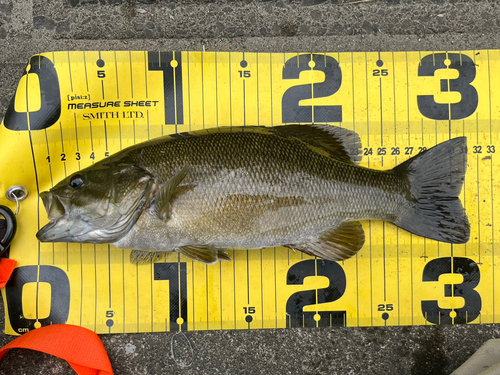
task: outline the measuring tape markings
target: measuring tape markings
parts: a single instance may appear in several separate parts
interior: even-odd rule
[[[340,111],[337,105],[333,106],[298,107],[299,99],[313,100],[315,103],[326,95],[339,95],[342,98],[342,95],[350,100],[346,92],[349,85],[345,86],[337,81],[347,78],[341,76],[348,76],[348,73],[342,71],[348,67],[352,59],[348,58],[353,56],[352,54],[336,54],[337,60],[332,56],[323,54],[283,54],[282,57],[274,57],[279,55],[258,55],[263,57],[260,60],[261,63],[267,56],[270,56],[269,60],[272,74],[261,73],[268,69],[254,68],[257,61],[257,54],[205,54],[205,55],[199,53],[185,53],[188,58],[188,79],[189,81],[189,90],[181,90],[182,95],[177,95],[177,85],[174,91],[177,99],[173,101],[175,102],[182,98],[183,102],[187,92],[190,124],[194,128],[201,125],[209,127],[215,122],[224,124],[224,121],[219,122],[222,114],[228,112],[220,105],[220,102],[226,103],[224,101],[212,100],[220,96],[224,96],[223,82],[219,83],[219,77],[229,77],[229,91],[225,84],[226,94],[229,92],[229,103],[231,108],[229,121],[231,123],[237,122],[258,123],[261,122],[268,125],[269,123],[281,123],[282,121],[278,118],[281,112],[281,117],[294,113],[306,122],[317,121],[316,118],[325,119],[325,120],[339,120],[339,113],[343,114],[345,118],[346,114],[350,112],[348,105],[342,101]],[[458,127],[450,126],[448,121],[438,124],[438,121],[444,120],[443,118],[432,120],[410,121],[408,126],[408,146],[397,146],[398,137],[396,133],[395,121],[383,121],[386,114],[389,116],[391,105],[386,105],[385,99],[387,96],[386,92],[393,92],[395,103],[402,91],[408,94],[401,97],[404,99],[406,97],[408,104],[410,100],[411,85],[409,83],[401,91],[394,81],[391,85],[390,78],[391,78],[390,71],[393,71],[392,77],[396,76],[396,66],[398,63],[390,63],[394,54],[366,54],[363,61],[363,56],[356,55],[354,60],[359,65],[364,66],[366,74],[365,77],[354,74],[354,66],[351,74],[354,85],[352,88],[364,85],[367,89],[365,98],[367,104],[365,118],[366,130],[361,127],[353,121],[351,124],[362,138],[367,147],[363,147],[363,153],[370,158],[367,160],[371,167],[382,167],[381,164],[384,163],[384,156],[394,156],[401,155],[404,147],[405,154],[411,156],[417,150],[412,148],[410,144],[411,134],[418,134],[409,130],[416,125],[422,127],[423,139],[422,146],[417,147],[425,147],[424,144],[430,145],[441,142],[442,140],[447,139],[451,133],[452,136],[458,135]],[[219,317],[224,322],[226,319],[233,320],[235,326],[226,328],[249,328],[250,325],[254,328],[259,319],[254,320],[253,316],[258,316],[259,305],[255,303],[255,300],[250,301],[250,295],[260,296],[261,304],[263,306],[260,309],[261,314],[272,317],[268,320],[274,323],[274,326],[283,326],[283,319],[280,324],[276,321],[276,311],[279,315],[280,306],[288,305],[288,301],[293,301],[294,295],[302,297],[309,294],[304,290],[306,284],[295,284],[302,287],[297,292],[294,292],[289,287],[290,293],[284,293],[284,298],[274,298],[277,299],[267,310],[268,298],[264,298],[263,291],[267,289],[263,285],[267,281],[259,272],[261,270],[259,252],[251,251],[249,254],[257,254],[253,261],[248,261],[244,253],[241,260],[239,257],[241,252],[235,252],[235,262],[233,263],[233,275],[236,275],[236,268],[239,282],[236,283],[239,285],[246,285],[246,293],[239,293],[233,284],[233,291],[233,301],[224,296],[218,304],[215,298],[196,297],[196,316],[194,310],[192,316],[188,314],[189,319],[194,325],[195,329],[206,329],[212,327],[219,329],[222,324],[217,323],[215,316]],[[374,238],[370,235],[371,241],[367,239],[367,246],[371,248],[371,252],[368,254],[364,252],[356,259],[356,267],[351,267],[353,262],[344,262],[343,266],[348,276],[347,286],[355,285],[358,290],[354,294],[351,292],[350,295],[356,295],[356,301],[353,303],[352,298],[347,301],[343,298],[343,303],[347,303],[350,307],[357,307],[347,312],[348,322],[353,318],[362,325],[386,324],[389,318],[385,319],[383,317],[388,316],[383,314],[392,314],[391,311],[394,311],[395,303],[390,303],[391,301],[399,301],[400,295],[387,296],[388,275],[382,275],[380,279],[383,280],[383,289],[372,283],[380,278],[377,277],[381,269],[394,269],[394,266],[391,267],[386,263],[397,259],[404,262],[404,255],[390,249],[386,249],[385,246],[371,246],[373,241],[377,242],[381,236],[378,235]],[[80,160],[76,160],[77,157],[76,152],[80,154],[80,158],[86,156],[90,159],[82,162],[82,168],[90,162],[103,157],[104,155],[96,155],[96,152],[102,153],[103,145],[97,145],[94,151],[93,139],[106,139],[105,152],[108,152],[108,139],[120,139],[120,145],[124,141],[129,144],[132,141],[140,141],[145,137],[137,137],[137,133],[144,134],[144,133],[135,131],[133,134],[122,133],[120,138],[119,135],[123,127],[129,130],[134,129],[129,126],[122,126],[119,122],[118,127],[111,120],[105,125],[90,125],[88,129],[78,128],[79,134],[84,143],[82,150],[88,150],[88,144],[90,140],[91,151],[90,155],[84,155],[78,151],[75,152],[75,160],[80,164]],[[383,238],[388,241],[393,238],[395,232],[398,237],[399,248],[412,246],[413,253],[418,253],[423,244],[424,253],[423,263],[418,268],[415,267],[415,259],[411,258],[413,265],[409,268],[415,281],[422,279],[422,274],[416,271],[425,267],[433,257],[443,257],[438,259],[451,259],[451,245],[439,244],[437,246],[426,246],[426,243],[432,243],[433,242],[412,236],[410,237],[413,243],[411,246],[403,242],[403,244],[400,243],[402,236],[400,236],[396,228],[375,222],[368,224],[368,233],[381,233],[388,232],[389,236]],[[134,95],[137,98],[138,87],[146,87],[148,92],[146,96],[151,95],[152,92],[156,92],[151,86],[153,85],[149,79],[147,73],[144,76],[144,86],[139,83],[134,84],[135,81],[132,80],[132,74],[130,74],[130,93],[127,92],[127,82],[120,81],[120,77],[127,77],[127,75],[120,73],[127,69],[132,72],[132,65],[122,61],[122,66],[118,68],[119,63],[117,62],[113,70],[111,63],[108,63],[106,60],[116,61],[116,53],[108,53],[113,59],[106,57],[104,67],[107,69],[97,70],[98,68],[92,67],[97,78],[101,79],[101,88],[96,85],[104,99],[102,92],[108,92],[108,86],[112,80],[107,80],[110,76],[106,74],[109,71],[114,71],[115,75],[117,97],[127,98],[127,95]],[[83,251],[82,262],[88,267],[88,272],[83,272],[84,266],[81,266],[82,294],[83,295],[84,286],[88,281],[83,281],[86,275],[93,275],[96,282],[94,282],[94,295],[96,302],[95,302],[95,311],[101,311],[103,308],[99,307],[97,300],[105,300],[107,302],[116,294],[111,292],[111,268],[107,268],[108,279],[105,284],[108,286],[108,294],[100,288],[97,277],[97,265],[92,263],[97,263],[97,257],[94,262],[94,252],[85,251],[85,247],[90,245],[83,245]],[[476,161],[477,175],[479,177],[484,178],[484,173],[480,173],[480,168],[482,172],[486,167],[490,172],[493,170],[492,160],[489,167],[485,163],[480,163],[479,155],[485,153],[492,154],[497,150],[494,149],[494,144],[492,144],[493,134],[490,133],[489,139],[479,139],[479,120],[474,121],[475,124],[469,119],[463,121],[464,132],[465,132],[466,122],[470,134],[476,135],[476,145],[473,145],[473,153],[477,154]],[[149,306],[157,303],[155,297],[157,294],[154,292],[156,281],[152,281],[151,272],[144,268],[137,269],[136,272],[142,273],[144,269],[144,275],[135,281],[135,288],[137,292],[134,293],[132,284],[124,286],[123,304],[126,305],[126,299],[139,301],[143,296],[138,290],[149,290],[151,293],[144,293],[144,295],[149,295]],[[272,82],[271,84],[277,90],[268,96],[272,99],[273,95],[279,95],[283,91],[281,111],[276,111],[274,108],[260,108],[272,101],[256,100],[258,94],[260,100],[265,92],[272,92],[264,90],[262,93],[256,90],[251,90],[256,87],[255,85],[246,84],[247,81],[255,78],[262,80],[260,87],[265,87],[265,81]],[[467,65],[468,70],[464,73],[464,65],[457,65],[457,58],[463,63],[465,54],[447,54],[450,62],[453,60],[454,70],[459,70],[458,85],[449,88],[471,94],[473,88],[478,91],[469,83],[475,81],[470,79],[471,66]],[[207,280],[215,282],[214,287],[217,286],[217,277],[213,275],[212,267],[204,270],[198,270],[197,265],[192,264],[186,269],[192,272],[194,285],[207,285]],[[306,271],[310,269],[310,260],[304,260],[300,254],[300,258],[295,258],[295,254],[290,254],[288,250],[276,250],[277,252],[284,251],[288,257],[292,257],[292,262],[277,272],[278,275],[293,274],[295,269],[304,268]],[[438,64],[446,64],[443,54],[430,54],[421,58],[423,68],[421,70],[419,66],[419,75],[426,76],[426,74],[435,73],[436,70],[434,67],[437,61]],[[324,73],[324,82],[328,84],[314,83],[317,79],[305,80],[305,84],[297,85],[297,83],[292,81],[300,78],[300,72],[320,71]],[[149,323],[144,324],[140,323],[141,316],[154,315],[155,310],[154,307],[142,308],[138,301],[136,319],[137,322],[136,330],[151,330]],[[314,312],[302,311],[302,325],[312,325],[311,316],[316,325],[318,321],[314,317],[320,315],[319,323],[324,324],[325,320],[317,311]],[[401,317],[417,316],[420,308],[418,301],[420,300],[417,296],[410,299],[417,301],[409,312],[406,308],[406,313],[402,314],[402,311],[395,311],[398,317],[398,323],[405,324],[405,322],[400,322]],[[373,129],[370,124],[380,122],[380,147],[375,147],[377,143],[373,144],[373,136],[376,138],[377,134],[373,134]],[[138,56],[138,64],[145,66],[145,53],[129,53],[129,60],[135,63],[135,56]],[[221,286],[221,294],[228,289],[224,281],[226,277],[226,272],[222,272],[222,268],[219,269],[219,282]],[[320,287],[313,287],[312,290],[316,290],[310,297],[311,302],[318,301],[325,296],[315,289]],[[352,107],[353,120],[356,114],[356,118],[363,118],[363,112],[359,115],[359,110],[357,110],[353,91]],[[254,290],[249,288],[251,278],[259,280],[260,275],[260,286]],[[451,105],[446,105],[449,117],[457,116],[455,108]],[[138,118],[134,127],[144,126],[149,135],[151,130],[149,124],[143,124]],[[399,287],[399,283],[405,281],[397,280],[396,276],[400,276],[399,272],[390,276],[393,279],[392,284]],[[442,116],[446,109],[438,104],[439,111],[429,115],[434,115],[434,117]],[[91,53],[84,53],[85,61],[99,61],[100,59],[94,60],[95,57]],[[488,188],[482,185],[478,186],[478,189],[483,189],[486,192],[479,191],[481,196],[483,196],[488,193],[493,196],[493,192],[488,192]],[[287,317],[288,322],[293,322],[292,316],[300,309],[293,310],[291,307]],[[338,289],[342,289],[339,281],[331,282],[327,290],[333,286]],[[123,278],[126,279],[125,274],[130,271],[130,267],[123,265],[119,267],[123,270]],[[479,223],[479,217],[473,219],[474,213],[470,213],[471,210],[468,210],[472,223]],[[101,249],[105,245],[98,245],[96,254],[107,254],[107,250],[103,252]],[[202,111],[190,108],[201,101]],[[106,315],[109,315],[109,311],[115,314],[114,310],[110,310],[111,306],[107,303],[105,309]],[[271,113],[271,121],[262,119],[264,113]],[[256,271],[246,272],[250,265],[257,264]],[[471,256],[477,258],[480,264],[481,252],[476,253],[473,252]],[[69,250],[66,255],[66,269],[69,267],[69,254],[73,252]],[[373,286],[367,289],[358,288],[361,282],[361,285],[366,285],[367,282]],[[279,290],[284,290],[280,280],[275,281],[278,286],[275,287]],[[148,285],[139,285],[139,280],[148,279]],[[256,103],[258,110],[248,110],[251,107],[250,103]],[[183,113],[177,109],[177,112],[175,110],[173,112],[176,113],[175,121],[179,122],[179,113]],[[41,140],[38,143],[44,147],[49,147],[46,139],[42,142]],[[78,75],[73,74],[69,81],[73,85],[73,80],[77,80]],[[85,77],[88,74],[90,77],[92,73],[92,70],[89,72],[85,63]],[[423,97],[422,100],[431,100],[430,96],[420,95],[417,98]],[[76,139],[76,133],[72,134],[68,131],[69,139]],[[40,149],[37,151],[37,155],[42,155],[48,151]],[[163,82],[165,82],[165,75],[168,75],[167,70],[161,70],[163,76]],[[466,288],[474,284],[475,281],[466,281]],[[109,148],[116,148],[112,152],[118,151],[117,143],[113,146],[110,143]],[[164,111],[165,116],[173,114],[171,108],[166,112]],[[388,137],[391,132],[389,128],[392,128],[394,135],[392,140]],[[341,66],[333,61],[342,60],[345,65]],[[370,71],[367,65],[375,63],[373,66],[377,67]],[[439,306],[446,305],[449,300],[440,301]],[[229,67],[229,75],[226,72],[228,71],[221,68],[226,64]],[[325,283],[324,277],[316,280],[317,283]],[[374,76],[378,81],[374,84],[369,80]],[[431,55],[433,67],[424,64],[429,62]],[[94,326],[97,326],[97,313],[93,320]],[[109,257],[106,255],[106,259],[103,258],[100,262],[109,262]],[[148,67],[151,66],[150,53],[148,53]],[[60,79],[60,84],[63,86],[68,80]],[[435,93],[433,100],[438,101],[439,94]],[[394,104],[394,118],[398,117],[396,112],[396,104]],[[63,69],[56,71],[61,76],[64,75]],[[92,100],[97,94],[92,91],[90,93]],[[185,68],[180,82],[185,80]],[[99,71],[104,71],[104,77],[99,77]],[[360,310],[365,311],[359,318],[357,316]],[[179,130],[182,130],[182,124],[174,124],[174,126],[179,126]],[[477,206],[481,210],[479,197],[477,200]],[[226,306],[228,300],[234,308],[231,309],[230,306]],[[236,306],[241,306],[241,313],[237,311]],[[212,93],[215,87],[217,95],[214,97]],[[368,98],[376,98],[378,94],[379,102]],[[410,105],[407,105],[409,118],[410,118]],[[476,270],[473,267],[473,273],[479,273],[479,268]],[[476,131],[471,131],[471,126],[475,125]],[[487,209],[492,218],[493,206],[490,213],[489,207]],[[208,78],[216,74],[216,80]],[[448,271],[456,271],[452,269],[452,261]],[[291,80],[288,88],[284,83]],[[149,110],[147,112],[148,123],[151,122],[149,118]],[[159,301],[165,300],[165,297],[162,298],[159,294]],[[46,137],[49,138],[50,131],[49,127]],[[168,288],[165,288],[165,295],[168,295]],[[360,91],[356,91],[356,97],[360,95]],[[349,121],[344,121],[344,124],[349,126]],[[384,291],[382,299],[379,291]],[[380,67],[379,60],[385,63]],[[435,139],[432,139],[431,134],[435,133]],[[346,324],[346,319],[343,318],[342,324]],[[282,78],[276,72],[282,72]],[[167,101],[164,101],[164,106],[167,108]],[[86,322],[82,322],[88,325],[88,319],[84,319]],[[355,275],[355,279],[350,278],[350,275]],[[204,64],[200,65],[201,60],[204,59]],[[382,112],[379,107],[383,103]],[[53,255],[54,247],[50,247]],[[6,116],[5,124],[9,122]],[[65,165],[67,160],[61,160]],[[366,318],[371,321],[366,324]],[[109,330],[112,328],[106,325],[106,328]],[[168,319],[172,320],[172,313]],[[108,323],[110,316],[106,316]],[[83,301],[80,300],[80,305],[83,305]],[[300,326],[300,317],[297,318]],[[263,322],[261,317],[260,322],[262,326]],[[125,309],[123,318],[125,322]],[[256,119],[252,118],[257,113]],[[58,138],[53,142],[58,143]],[[380,159],[377,160],[376,156],[380,156]],[[71,62],[68,60],[68,68]],[[381,69],[387,65],[387,69]],[[441,91],[447,91],[441,87]],[[48,163],[48,169],[52,169]],[[45,220],[42,212],[42,220]],[[195,297],[193,293],[193,301],[195,301]],[[215,326],[209,322],[215,322]],[[438,127],[447,131],[439,130]],[[450,131],[446,134],[449,126]],[[174,55],[171,54],[170,61]],[[151,119],[155,117],[152,113]],[[316,305],[316,303],[311,303],[310,305]],[[221,310],[219,315],[217,309]],[[53,60],[55,60],[54,55],[52,54]],[[111,87],[110,92],[115,88]],[[289,93],[296,93],[294,96]],[[471,108],[471,105],[464,109]],[[469,143],[472,138],[469,136]],[[72,57],[68,54],[68,59]],[[71,70],[67,73],[71,75]],[[394,145],[394,146],[384,146],[384,145]],[[93,155],[96,159],[91,159]],[[471,243],[467,245],[473,247]],[[280,254],[278,259],[283,256]],[[288,77],[297,77],[297,78],[288,78]],[[42,91],[42,85],[39,90]],[[158,120],[152,121],[158,123]],[[69,127],[63,127],[69,130]],[[61,159],[64,152],[61,153]],[[93,266],[93,272],[90,272]],[[317,266],[314,271],[317,272]],[[105,273],[99,273],[100,276]],[[118,306],[120,301],[116,302]],[[313,306],[318,309],[319,306]],[[135,86],[136,92],[133,91]],[[370,257],[369,261],[366,256]],[[211,292],[208,290],[207,295]],[[251,317],[252,321],[248,322]],[[233,62],[231,60],[234,55]],[[386,56],[390,56],[389,60]],[[235,59],[238,63],[234,63]],[[52,164],[54,160],[50,160]],[[78,246],[78,245],[70,245],[70,246]],[[255,272],[257,276],[253,276]],[[377,303],[381,301],[385,303]],[[214,61],[217,61],[217,66]],[[176,69],[171,69],[176,72]],[[200,78],[202,75],[203,81]],[[418,109],[421,110],[421,105]],[[493,179],[490,184],[493,184]],[[317,275],[314,273],[311,276]],[[342,293],[339,298],[342,298]],[[104,295],[106,298],[101,298]],[[247,65],[242,62],[245,61]],[[165,83],[163,88],[165,90]],[[78,145],[76,149],[79,150]],[[75,168],[69,170],[76,170]],[[465,196],[465,189],[464,189],[464,196]],[[448,297],[455,294],[448,295]],[[309,310],[306,308],[302,310]],[[139,76],[138,74],[133,77]],[[172,283],[169,281],[170,286]],[[397,309],[400,310],[401,306]],[[289,106],[290,111],[287,108]],[[460,248],[456,246],[454,248]],[[324,302],[330,302],[330,300]]]

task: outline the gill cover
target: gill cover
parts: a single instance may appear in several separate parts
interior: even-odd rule
[[[38,239],[43,242],[72,242],[111,243],[116,241],[129,231],[136,222],[154,194],[154,182],[152,176],[144,170],[130,164],[97,164],[74,174],[62,181],[48,192],[42,192],[40,196],[47,212],[50,223],[43,227],[37,234]]]

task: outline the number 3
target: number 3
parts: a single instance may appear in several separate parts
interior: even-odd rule
[[[481,296],[475,289],[480,282],[480,271],[478,266],[472,259],[461,257],[453,257],[453,263],[451,257],[440,258],[435,259],[426,264],[423,273],[423,281],[426,282],[438,281],[441,274],[456,273],[463,276],[463,283],[451,285],[446,283],[444,293],[446,297],[462,297],[465,301],[464,307],[455,310],[456,314],[454,321],[455,324],[463,324],[471,322],[479,316],[482,306]],[[451,309],[440,308],[437,300],[431,301],[421,301],[422,312],[425,318],[430,322],[436,324],[452,324]]]
[[[474,113],[478,105],[478,94],[475,88],[469,84],[475,79],[476,73],[476,68],[472,59],[468,56],[456,53],[438,53],[425,56],[421,61],[418,70],[418,76],[434,76],[437,69],[446,69],[445,61],[448,59],[450,62],[449,69],[456,69],[459,73],[459,77],[455,79],[449,79],[449,90],[448,87],[448,80],[444,79],[440,80],[442,92],[459,92],[461,95],[461,102],[448,104],[438,104],[435,100],[433,95],[419,95],[417,98],[418,107],[422,115],[431,119],[438,120],[454,120],[466,118]]]

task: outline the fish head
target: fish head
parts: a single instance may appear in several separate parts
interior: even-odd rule
[[[75,173],[63,180],[51,189],[40,194],[50,222],[37,232],[37,238],[43,242],[113,243],[128,232],[136,222],[154,194],[155,186],[153,177],[146,171],[131,164],[115,164],[96,165]]]

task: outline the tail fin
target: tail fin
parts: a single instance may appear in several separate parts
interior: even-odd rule
[[[467,164],[466,137],[459,137],[447,141],[419,154],[394,168],[393,172],[407,178],[409,185],[410,205],[404,209],[394,223],[398,226],[414,234],[440,241],[451,243],[464,243],[469,240],[470,232],[470,225],[464,209],[458,196],[461,190],[464,180]]]

